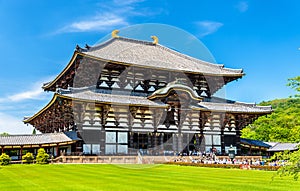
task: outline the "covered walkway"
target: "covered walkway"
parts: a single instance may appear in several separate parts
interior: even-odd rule
[[[73,131],[68,132],[50,133],[30,135],[18,135],[0,136],[0,149],[1,153],[6,153],[14,160],[21,160],[23,154],[30,152],[36,155],[39,148],[44,148],[49,155],[56,156],[60,156],[60,152],[61,153],[71,154],[71,152],[76,152],[77,149],[76,142],[82,139],[77,138],[77,133]]]

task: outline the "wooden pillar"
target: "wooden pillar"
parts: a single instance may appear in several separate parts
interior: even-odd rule
[[[177,147],[178,152],[182,152],[183,150],[183,139],[182,135],[183,137],[182,133],[178,133],[178,140],[177,138],[178,142],[178,149]]]
[[[53,158],[54,156],[54,147],[52,147],[52,152],[51,150],[52,153]]]
[[[161,133],[160,142],[160,148],[163,152],[164,148],[163,140],[164,138],[164,133]]]
[[[59,151],[59,144],[57,144],[56,147],[56,154],[57,156],[56,157],[60,156]]]
[[[21,146],[20,151],[20,157],[19,155],[21,161],[22,159],[23,146]]]
[[[237,156],[240,156],[241,154],[241,149],[240,136],[241,132],[240,134],[240,128],[238,127],[236,127],[236,146]]]
[[[4,146],[1,146],[2,153],[1,154],[5,153],[4,152]]]
[[[177,137],[175,133],[173,133],[172,136],[172,150],[176,152],[177,153],[178,153],[177,148]]]
[[[135,155],[137,153],[132,152],[135,150],[134,145],[134,132],[130,131],[129,134],[130,138],[129,136],[129,142],[131,150],[130,153]]]
[[[106,139],[106,133],[105,128],[107,116],[106,114],[108,113],[107,108],[103,106],[101,106],[101,122],[100,143],[100,155],[105,155],[105,151]]]
[[[235,115],[235,122],[236,138],[236,151],[237,156],[240,156],[241,154],[241,147],[240,138],[241,132],[240,132],[243,122],[242,116],[240,115]]]
[[[100,132],[100,155],[104,155],[105,153],[105,142],[106,138],[104,137],[106,137],[106,133],[102,125]]]
[[[147,149],[150,150],[148,149],[152,147],[151,142],[151,134],[149,133],[147,133]]]
[[[158,139],[159,133],[154,133],[154,145],[155,151],[154,151],[157,156],[158,150]]]
[[[221,131],[221,154],[224,155],[225,155],[225,138],[224,133],[224,129],[222,126]]]

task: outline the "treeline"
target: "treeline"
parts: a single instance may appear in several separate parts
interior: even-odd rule
[[[300,142],[300,98],[295,97],[297,98],[278,99],[270,101],[260,103],[259,105],[265,106],[266,105],[272,105],[273,113],[266,116],[259,117],[256,121],[248,126],[242,130],[242,137],[247,138],[265,141],[274,142]]]

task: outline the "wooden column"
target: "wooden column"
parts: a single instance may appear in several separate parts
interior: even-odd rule
[[[199,124],[200,132],[199,145],[200,143],[199,147],[201,152],[205,151],[204,135],[204,127],[208,119],[204,112],[200,111],[199,112]]]
[[[164,147],[163,141],[164,137],[164,133],[161,133],[160,142],[160,148],[163,152],[164,148],[163,145]]]
[[[182,135],[183,137],[182,133],[178,133],[178,140],[177,138],[178,142],[178,150],[177,148],[178,152],[182,152],[183,150],[183,140],[181,139],[183,139]]]
[[[152,147],[151,142],[151,134],[149,133],[147,133],[147,149],[150,150],[148,149]]]
[[[226,153],[225,148],[225,137],[224,133],[226,126],[226,124],[227,126],[230,120],[229,119],[230,117],[226,114],[221,114],[221,117],[219,118],[223,119],[223,122],[221,122],[221,154],[224,155],[226,154],[225,151]]]
[[[155,150],[154,148],[154,152],[157,156],[158,150],[159,152],[158,147],[158,133],[154,133],[154,146]]]
[[[52,157],[54,157],[54,147],[52,147],[52,152],[51,150],[52,154]]]
[[[2,153],[1,154],[5,153],[4,152],[4,146],[1,146]]]
[[[132,152],[134,151],[134,147],[133,149],[134,145],[134,138],[133,140],[134,136],[133,138],[134,134],[131,130],[129,133],[129,142],[131,150],[130,151],[131,154],[135,155],[137,153]]]
[[[235,122],[236,138],[236,151],[237,156],[240,156],[241,154],[241,147],[240,138],[241,132],[240,132],[242,124],[243,124],[243,123],[242,119],[243,120],[241,115],[235,115]]]
[[[172,142],[173,140],[172,145],[172,150],[175,151],[177,152],[175,153],[178,153],[177,148],[177,137],[175,133],[173,133],[172,136]]]
[[[221,131],[221,154],[224,155],[225,155],[225,138],[224,133],[224,129],[222,126]]]
[[[100,134],[100,155],[104,155],[105,153],[105,131],[103,127],[101,127]]]
[[[20,157],[19,155],[21,161],[22,159],[23,146],[21,146],[20,151]]]
[[[56,157],[60,156],[59,151],[59,144],[57,144],[56,147],[56,154],[57,156]]]
[[[241,154],[241,149],[240,136],[241,132],[240,131],[240,127],[236,127],[236,146],[237,156],[240,156]]]

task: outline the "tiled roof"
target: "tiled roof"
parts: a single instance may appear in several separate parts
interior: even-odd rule
[[[26,135],[14,135],[4,136],[0,136],[0,145],[3,146],[14,146],[19,145],[17,146],[26,145],[30,145],[49,144],[58,143],[69,142],[79,140],[79,138],[73,139],[72,138],[76,138],[74,136],[71,138],[67,136],[65,133],[61,132],[59,133],[48,133],[44,134]]]
[[[267,150],[268,151],[272,152],[283,151],[287,150],[291,151],[299,149],[298,148],[299,143],[278,143],[274,145],[274,146]]]
[[[240,140],[242,144],[250,145],[260,147],[270,148],[271,146],[267,144],[262,141],[249,139],[243,138],[240,139]]]
[[[203,61],[186,55],[173,50],[161,45],[157,44],[156,45],[151,42],[125,38],[120,37],[118,38],[113,38],[99,45],[92,47],[88,49],[80,49],[82,53],[95,57],[107,60],[136,65],[149,68],[150,67],[161,69],[173,70],[178,71],[193,72],[205,74],[221,75],[234,76],[242,76],[244,72],[240,69],[234,69],[224,68],[224,66],[219,64],[215,64]]]
[[[229,112],[233,112],[252,113],[271,113],[272,111],[272,110],[271,106],[258,106],[254,104],[249,104],[236,102],[228,103],[223,103],[205,102],[201,102],[197,105],[199,106],[193,107],[195,108],[200,107],[198,108],[206,109],[212,111]]]
[[[151,101],[146,97],[126,95],[108,94],[103,93],[99,93],[88,88],[70,88],[70,90],[65,90],[60,93],[60,95],[74,99],[92,100],[97,102],[110,103],[122,104],[127,105],[141,105],[157,107],[161,106],[162,107],[166,107],[167,105],[161,102]],[[210,102],[211,100],[206,99],[206,101],[199,102],[198,105],[191,106],[191,108],[196,109],[206,110],[213,111],[233,112],[254,113],[271,113],[272,111],[271,106],[258,106],[255,104],[244,103],[229,101],[221,102],[225,99],[217,98],[212,98],[213,101],[218,100],[220,101],[216,103],[214,102]]]
[[[112,94],[98,93],[94,91],[87,89],[85,90],[80,91],[82,90],[65,91],[61,92],[61,95],[71,98],[79,99],[96,101],[97,102],[110,103],[114,103],[126,105],[141,105],[158,107],[159,106],[163,107],[167,106],[163,103],[155,102],[150,100],[145,97],[138,96],[122,95]]]

